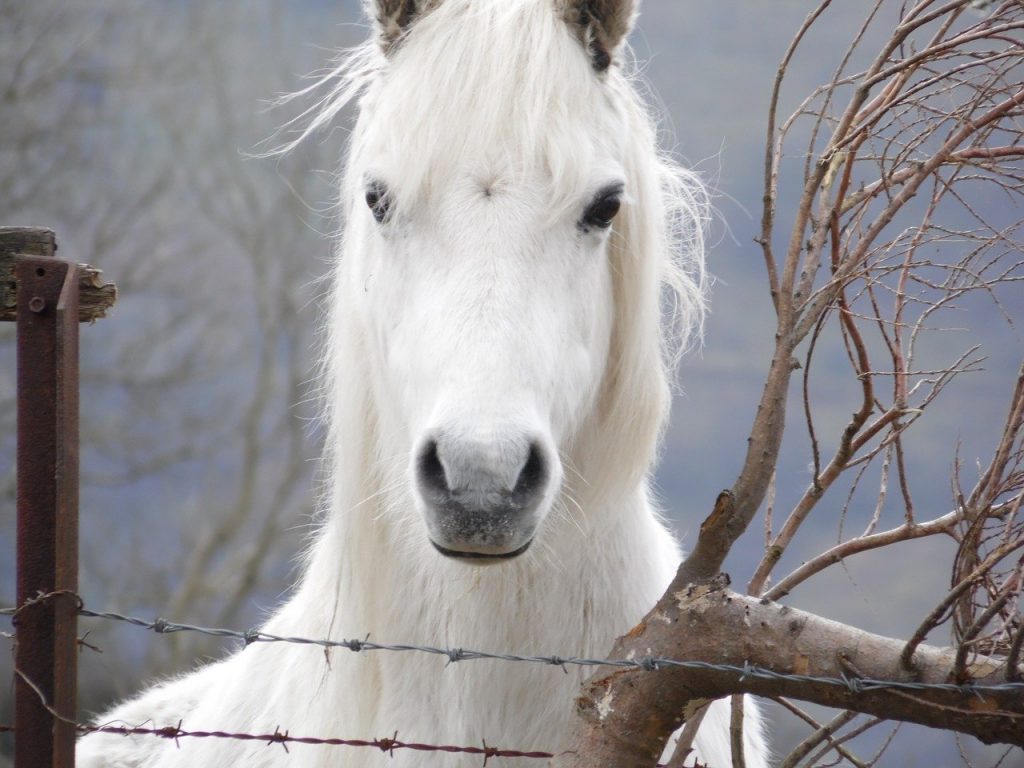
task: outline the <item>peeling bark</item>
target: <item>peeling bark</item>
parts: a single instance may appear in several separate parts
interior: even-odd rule
[[[645,658],[655,649],[666,658],[766,668],[781,674],[851,679],[849,686],[811,680],[767,678],[752,674],[683,668],[603,670],[588,679],[576,703],[577,723],[566,750],[551,761],[557,768],[654,766],[672,732],[684,723],[685,714],[710,697],[741,693],[786,697],[972,735],[986,743],[997,742],[1024,746],[1024,697],[1017,692],[858,690],[857,679],[934,684],[951,682],[955,664],[955,650],[921,645],[915,652],[913,669],[904,669],[899,659],[906,642],[881,636],[776,603],[734,593],[721,582],[692,586],[666,595],[638,626],[615,645],[612,658]],[[998,685],[1007,680],[1004,659],[983,657],[971,664],[971,678],[976,685]]]

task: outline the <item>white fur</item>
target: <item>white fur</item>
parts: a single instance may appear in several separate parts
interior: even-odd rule
[[[681,552],[650,504],[647,480],[667,413],[671,364],[686,335],[699,328],[703,305],[702,229],[707,203],[697,181],[656,153],[654,128],[631,82],[618,67],[597,75],[581,45],[547,0],[447,0],[419,20],[387,59],[372,42],[350,53],[329,76],[332,89],[312,121],[313,127],[331,120],[350,99],[362,95],[342,188],[345,228],[336,265],[324,361],[331,475],[327,511],[294,594],[265,626],[267,632],[314,637],[359,637],[527,654],[600,656],[652,606],[674,574]],[[398,737],[410,741],[555,751],[566,735],[583,670],[487,661],[455,663],[416,654],[330,652],[308,646],[257,644],[118,706],[98,720],[192,728],[351,738]],[[410,458],[426,432],[439,426],[478,442],[529,433],[553,448],[554,460],[532,547],[518,558],[483,567],[445,559],[430,544]],[[78,766],[469,766],[480,758],[335,747],[279,747],[230,741],[94,735],[80,741]],[[614,180],[624,182],[625,200],[612,231],[581,232],[576,224],[595,191]],[[696,739],[701,761],[717,767],[730,765],[727,705],[717,702]],[[393,195],[392,216],[379,226],[363,201],[367,177],[386,181]],[[747,713],[747,766],[767,764],[757,710]],[[659,309],[665,285],[675,302],[674,329]]]

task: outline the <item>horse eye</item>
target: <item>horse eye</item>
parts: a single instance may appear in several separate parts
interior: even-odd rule
[[[379,181],[371,181],[366,188],[365,199],[367,205],[378,224],[383,223],[387,218],[390,211],[391,203],[391,196],[385,184]]]
[[[600,191],[595,199],[587,209],[580,223],[580,228],[586,231],[593,227],[604,229],[608,228],[619,211],[621,204],[622,188],[619,184]]]

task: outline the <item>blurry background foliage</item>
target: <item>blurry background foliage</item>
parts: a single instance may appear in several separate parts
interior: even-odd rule
[[[62,257],[95,264],[120,287],[120,299],[111,317],[82,331],[82,592],[88,606],[199,624],[244,627],[256,624],[286,590],[315,506],[320,435],[315,418],[314,332],[335,219],[331,207],[347,124],[279,160],[250,158],[292,113],[267,108],[275,96],[303,86],[302,76],[326,65],[333,50],[366,37],[358,0],[146,0],[0,0],[0,225],[43,225],[57,230]],[[673,419],[656,481],[664,507],[682,537],[695,531],[717,495],[736,475],[771,349],[765,330],[775,326],[758,245],[765,110],[777,62],[811,4],[802,0],[734,0],[728,3],[648,2],[632,42],[665,112],[665,145],[698,169],[717,193],[709,265],[717,278],[704,350],[684,359]],[[982,343],[985,370],[959,378],[910,440],[918,506],[951,509],[950,476],[957,453],[966,467],[992,446],[1023,345],[1018,331],[992,302],[962,306],[954,341],[959,349]],[[788,598],[789,603],[874,631],[906,636],[947,586],[951,543],[929,540],[898,547],[901,572],[918,576],[899,579],[888,549],[861,556],[812,580]],[[81,660],[82,713],[95,712],[149,680],[222,652],[223,644],[196,636],[160,636],[82,621],[103,654],[86,653]],[[14,600],[14,362],[12,325],[0,325],[0,604]],[[865,8],[843,1],[809,37],[790,71],[780,113],[787,114],[812,87],[828,79]],[[840,345],[817,354],[834,356],[834,377],[820,361],[812,391],[817,423],[836,430],[858,403]],[[911,766],[944,762],[957,748],[953,736],[906,726],[886,764]],[[790,429],[778,475],[778,504],[791,506],[810,480],[806,434]],[[834,517],[823,516],[786,555],[780,573],[836,541],[840,500]],[[754,529],[733,552],[727,567],[737,585],[746,584],[764,545]],[[0,654],[0,723],[12,720],[10,653]],[[792,206],[799,186],[785,184],[785,173],[799,173],[803,157],[784,164],[779,210]],[[1018,216],[1013,198],[983,200],[992,215]],[[779,746],[792,740],[789,721],[776,713]],[[1001,298],[1010,317],[1022,307],[1020,292]],[[12,745],[0,738],[0,763]]]

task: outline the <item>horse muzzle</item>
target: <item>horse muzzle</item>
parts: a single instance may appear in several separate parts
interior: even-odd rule
[[[526,435],[487,440],[458,437],[438,431],[423,440],[416,455],[414,471],[416,492],[422,504],[431,544],[444,556],[475,561],[489,561],[514,558],[527,550],[546,511],[556,463],[542,441]]]

